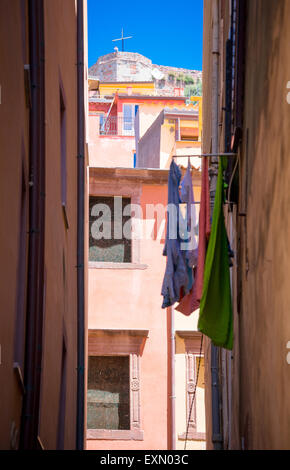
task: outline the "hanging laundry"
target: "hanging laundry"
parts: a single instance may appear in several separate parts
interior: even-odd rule
[[[166,239],[164,248],[163,255],[167,257],[166,268],[161,293],[163,296],[163,301],[162,308],[168,307],[179,301],[181,292],[188,293],[188,282],[189,282],[185,256],[185,251],[182,251],[180,245],[182,241],[179,232],[179,213],[180,209],[179,205],[181,201],[179,193],[179,188],[181,177],[181,171],[174,161],[171,162],[168,180],[168,203]]]
[[[196,211],[193,190],[191,170],[190,158],[188,158],[188,165],[187,170],[183,179],[181,183],[181,187],[180,194],[182,203],[186,204],[186,218],[184,226],[185,228],[182,238],[183,242],[181,245],[181,249],[186,251],[185,257],[187,265],[189,280],[188,291],[192,288],[194,279],[193,276],[193,267],[197,265],[198,246],[195,234],[195,231],[197,227],[196,218]]]
[[[231,294],[228,243],[223,211],[223,171],[225,167],[226,159],[220,158],[215,200],[211,231],[206,258],[204,276],[203,292],[200,304],[200,314],[198,324],[198,329],[210,338],[215,345],[231,350],[233,346],[233,322]]]
[[[176,309],[177,310],[185,315],[189,315],[199,308],[200,302],[202,296],[203,284],[204,268],[206,252],[206,248],[210,233],[210,199],[209,188],[208,165],[208,159],[203,157],[202,168],[201,197],[200,205],[199,224],[199,232],[198,253],[197,266],[194,275],[194,283],[189,293],[184,297],[182,299]]]

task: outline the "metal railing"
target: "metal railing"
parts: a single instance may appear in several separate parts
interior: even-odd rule
[[[120,116],[110,116],[106,119],[105,117],[100,121],[99,132],[100,135],[108,135],[131,136],[135,136],[134,129],[134,117],[125,117],[122,115]]]

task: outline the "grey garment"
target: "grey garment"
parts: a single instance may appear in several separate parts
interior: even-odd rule
[[[186,247],[186,258],[188,267],[191,268],[197,264],[198,246],[195,234],[196,234],[197,223],[196,216],[196,210],[194,202],[194,198],[192,181],[190,160],[189,159],[187,170],[181,184],[181,199],[182,203],[187,203],[186,219],[187,217],[186,224],[185,224],[188,236],[184,238],[184,243],[182,244],[182,248]]]
[[[181,177],[181,173],[179,168],[174,161],[171,162],[168,180],[168,206],[170,205],[172,210],[168,210],[167,217],[167,228],[165,246],[162,254],[167,257],[166,268],[161,293],[164,297],[163,301],[162,308],[168,307],[179,301],[181,292],[185,295],[188,291],[189,280],[188,275],[188,271],[186,263],[186,252],[181,250],[181,240],[179,232],[179,203],[180,205],[179,186]],[[176,229],[171,232],[170,228]]]

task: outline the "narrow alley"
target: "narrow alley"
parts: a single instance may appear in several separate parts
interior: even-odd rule
[[[98,456],[100,464],[133,466],[140,462],[154,464],[193,464],[194,451],[290,450],[290,332],[288,271],[290,256],[289,180],[290,164],[286,151],[290,142],[290,0],[190,0],[177,6],[169,1],[167,10],[150,0],[147,6],[114,0],[110,7],[95,0],[0,0],[0,143],[1,282],[0,287],[0,450],[80,450],[85,454]]]

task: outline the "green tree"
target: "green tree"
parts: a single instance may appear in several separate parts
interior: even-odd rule
[[[194,78],[192,76],[188,75],[186,75],[184,81],[184,82],[186,85],[193,84],[194,82]]]
[[[195,96],[202,96],[202,83],[201,79],[197,79],[196,83],[194,84],[189,84],[185,86],[185,88],[184,93],[186,97]]]

